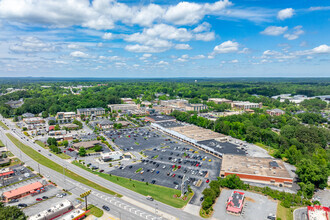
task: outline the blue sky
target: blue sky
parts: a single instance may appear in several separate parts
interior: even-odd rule
[[[157,0],[153,1],[77,0],[0,0],[0,76],[102,77],[305,77],[330,77],[330,5],[328,1],[308,0],[251,0],[237,1],[233,0],[209,1],[173,1]]]

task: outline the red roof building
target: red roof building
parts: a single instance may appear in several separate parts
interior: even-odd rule
[[[315,205],[316,206],[308,206],[307,209],[307,214],[308,220],[329,220],[329,218],[330,208],[328,207],[319,206]]]
[[[13,175],[14,175],[14,171],[8,171],[6,172],[0,173],[0,177],[7,178]]]
[[[19,188],[9,191],[3,193],[3,196],[5,200],[5,202],[8,202],[13,199],[16,199],[27,196],[31,194],[36,194],[41,192],[45,190],[44,189],[43,185],[39,182],[36,182],[31,184],[23,186]]]
[[[49,131],[55,130],[55,126],[49,126]]]
[[[230,197],[228,198],[226,207],[226,211],[231,214],[238,215],[240,215],[242,211],[244,202],[245,194],[242,192],[237,191],[233,191]]]

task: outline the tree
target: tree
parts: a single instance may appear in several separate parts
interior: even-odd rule
[[[59,124],[55,125],[55,131],[57,131],[61,129],[59,125],[57,125]]]
[[[4,206],[4,204],[2,203],[0,203],[0,219],[13,220],[26,220],[27,218],[23,212],[16,206]]]
[[[102,151],[103,148],[101,147],[103,146],[97,145],[96,144],[93,148],[95,152],[99,152]]]
[[[51,138],[50,136],[47,140],[47,144],[50,146],[53,145],[54,146],[58,146],[58,144],[56,138]]]
[[[50,125],[55,125],[56,123],[56,121],[54,120],[49,120],[48,123]]]
[[[237,175],[233,174],[226,176],[226,178],[222,179],[219,180],[220,184],[220,186],[225,187],[227,187],[231,189],[244,189],[245,187],[244,182],[241,180],[240,179]]]
[[[81,147],[79,150],[78,154],[80,155],[78,156],[85,156],[86,154],[86,152],[85,148]]]
[[[68,147],[69,143],[68,140],[64,140],[63,143],[64,146],[67,147]]]
[[[47,111],[43,111],[42,113],[42,117],[45,118],[46,118],[50,115],[49,114]]]
[[[311,183],[315,185],[316,187],[320,187],[322,188],[327,186],[327,181],[329,170],[327,167],[323,167],[318,164],[314,163],[311,159],[302,159],[300,163],[298,164],[296,172],[301,180],[305,183]]]

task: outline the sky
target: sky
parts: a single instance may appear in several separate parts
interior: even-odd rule
[[[111,0],[0,0],[0,77],[42,76],[47,77],[131,77],[135,78],[148,77],[162,78],[167,77],[330,77],[330,2],[322,0],[239,0],[201,1],[143,0],[139,1],[125,0],[121,1]]]

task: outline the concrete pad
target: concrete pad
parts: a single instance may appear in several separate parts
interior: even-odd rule
[[[200,206],[198,206],[191,204],[187,204],[184,208],[183,210],[188,213],[196,216],[199,216]]]

